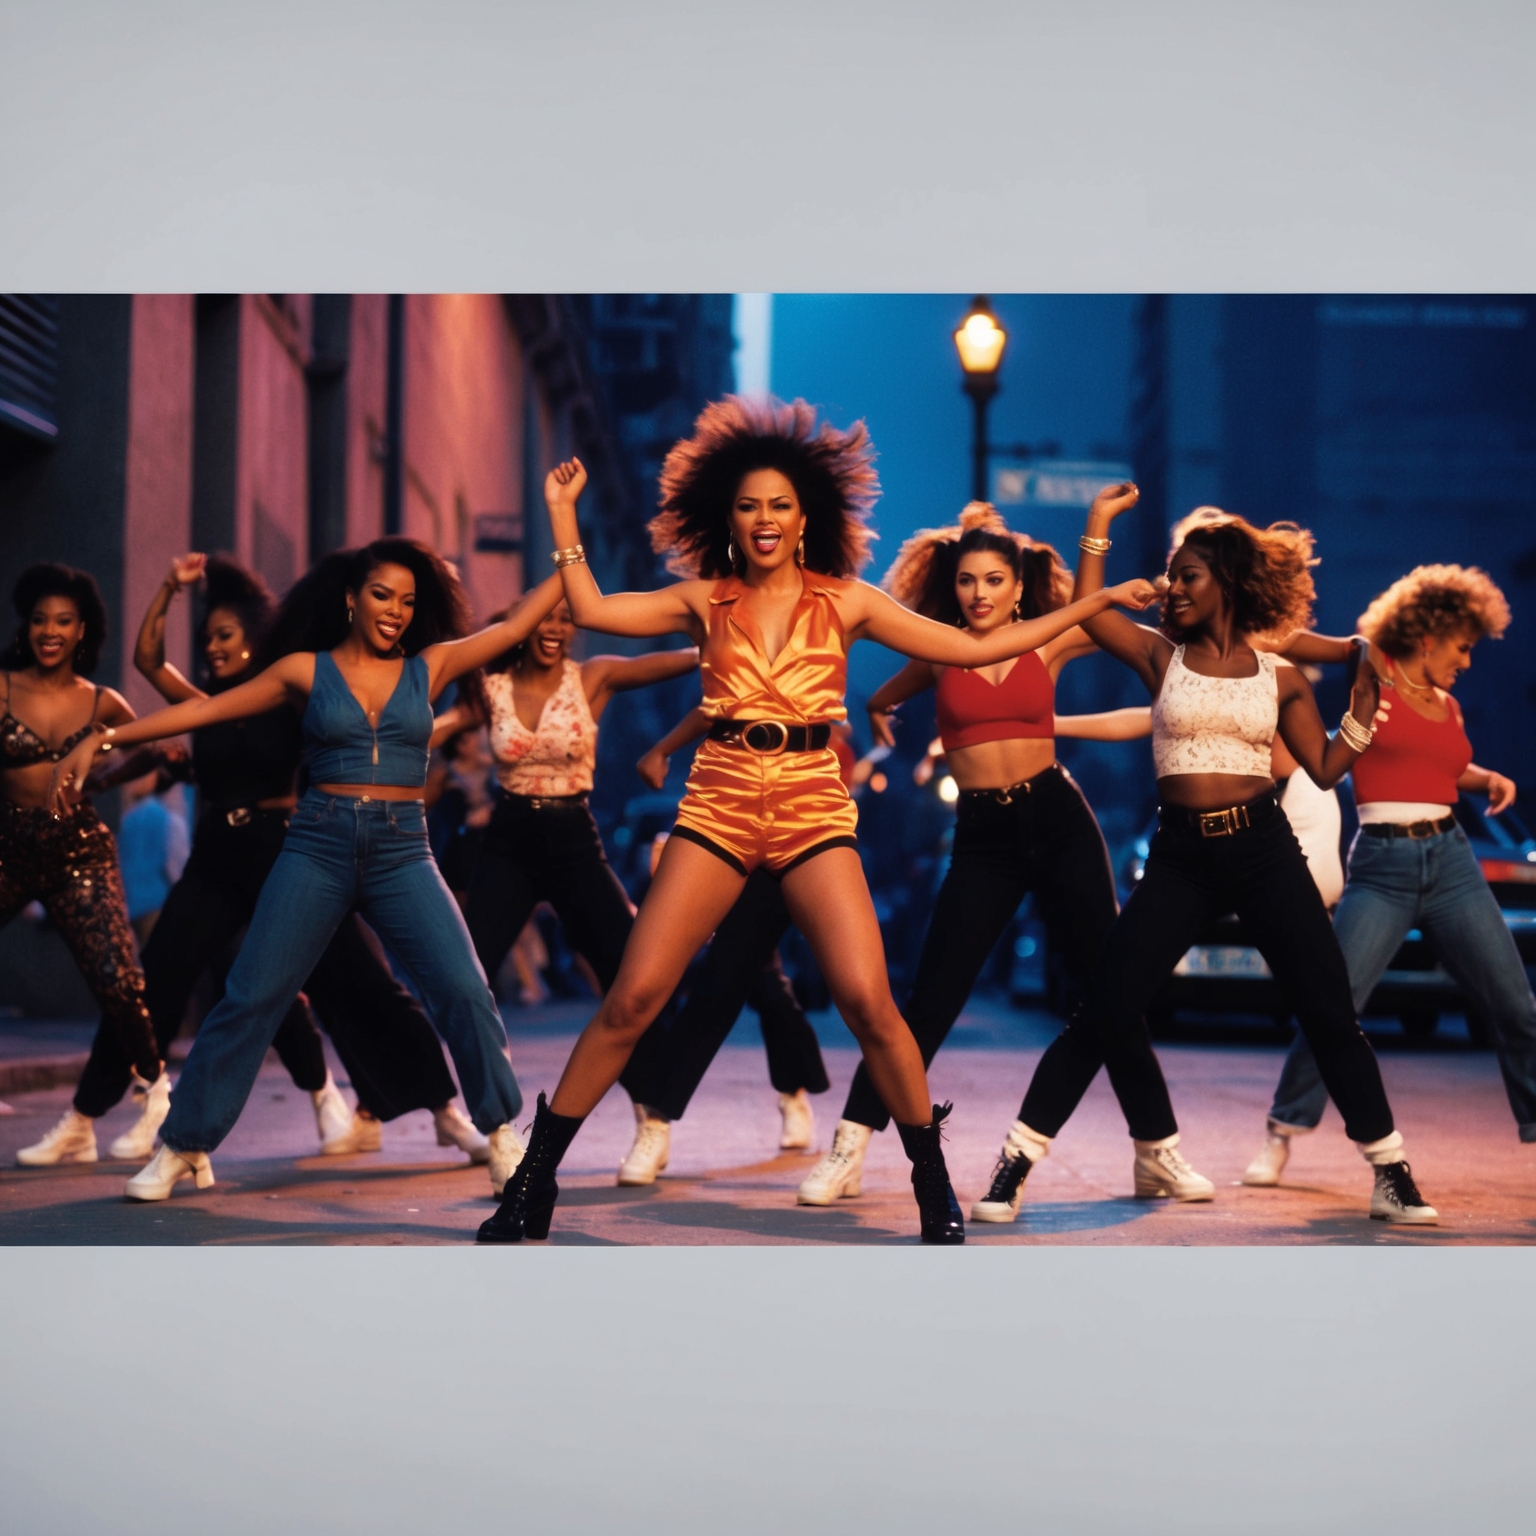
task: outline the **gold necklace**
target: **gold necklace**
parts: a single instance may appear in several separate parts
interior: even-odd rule
[[[1394,661],[1393,665],[1402,683],[1412,691],[1431,696],[1437,696],[1438,690],[1434,685],[1418,684],[1409,679],[1401,664]]]

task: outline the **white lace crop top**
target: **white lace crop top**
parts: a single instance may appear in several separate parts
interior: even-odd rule
[[[536,730],[530,731],[516,713],[512,673],[488,673],[485,680],[491,715],[489,737],[498,780],[504,789],[516,795],[540,797],[565,797],[589,792],[593,786],[598,727],[591,713],[578,664],[568,658],[563,661],[562,681],[543,706]]]
[[[1257,651],[1258,672],[1247,678],[1207,677],[1185,667],[1182,644],[1173,653],[1151,712],[1155,771],[1158,777],[1200,773],[1215,773],[1268,778],[1271,774],[1271,748],[1278,722],[1278,693],[1275,656]]]

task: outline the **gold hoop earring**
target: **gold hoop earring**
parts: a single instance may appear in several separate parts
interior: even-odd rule
[[[737,567],[738,560],[737,552],[733,537],[728,537],[728,561],[733,570]]]
[[[349,604],[347,610],[347,620],[349,627],[355,622],[355,611],[353,606]]]
[[[1021,600],[1016,600],[1013,610],[1012,617],[1015,622],[1020,621],[1022,617],[1021,610]]]
[[[797,545],[796,558],[797,564],[802,567],[805,565],[805,542],[803,532]]]

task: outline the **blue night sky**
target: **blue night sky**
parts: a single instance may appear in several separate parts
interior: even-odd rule
[[[920,527],[953,520],[969,496],[972,417],[951,335],[969,306],[971,295],[779,295],[772,303],[771,389],[782,398],[802,396],[822,408],[839,426],[863,416],[875,441],[883,493],[875,518],[881,537],[868,576],[878,580],[904,538]],[[989,434],[994,443],[1057,441],[1067,458],[1127,458],[1127,421],[1132,355],[1132,296],[988,296],[1010,339],[1001,370],[1002,389],[992,404]],[[852,692],[864,696],[900,663],[892,654],[866,643],[854,650]]]

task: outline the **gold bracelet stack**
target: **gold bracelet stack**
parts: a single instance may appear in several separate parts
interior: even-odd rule
[[[1374,726],[1369,728],[1361,724],[1351,712],[1346,712],[1340,722],[1339,733],[1356,753],[1364,753],[1371,745],[1375,732]]]
[[[586,556],[583,545],[579,543],[567,548],[554,551],[551,557],[556,568],[561,569],[574,564],[586,562]]]
[[[1112,546],[1112,541],[1106,537],[1097,537],[1085,534],[1079,539],[1079,546],[1082,551],[1091,555],[1103,556],[1108,554]]]

